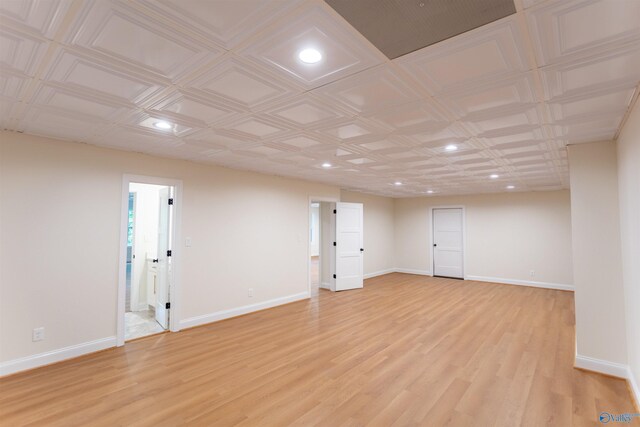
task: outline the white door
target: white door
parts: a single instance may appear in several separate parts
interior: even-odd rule
[[[336,278],[335,282],[337,291],[359,288],[363,288],[363,205],[359,203],[336,203]]]
[[[462,208],[439,208],[433,210],[433,266],[434,276],[440,276],[456,278],[463,278],[463,212]]]
[[[166,306],[169,301],[169,284],[171,269],[171,257],[169,256],[170,244],[170,212],[171,206],[169,202],[170,195],[168,186],[160,189],[159,206],[158,239],[157,290],[156,294],[155,317],[157,321],[164,329],[168,329],[169,317],[169,310]]]

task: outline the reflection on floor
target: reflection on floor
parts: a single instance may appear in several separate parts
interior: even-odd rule
[[[319,263],[319,256],[312,256],[311,259],[311,296],[318,295],[320,282]]]
[[[155,319],[155,314],[153,310],[143,310],[145,311],[127,312],[125,314],[125,340],[128,340],[158,333],[165,331]]]

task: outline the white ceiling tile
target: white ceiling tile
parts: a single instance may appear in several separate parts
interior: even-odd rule
[[[67,112],[71,114],[76,113],[93,116],[97,120],[101,120],[112,121],[116,120],[134,107],[132,104],[114,102],[110,99],[105,99],[95,96],[95,94],[85,92],[68,86],[51,83],[45,83],[38,86],[30,102],[36,105],[43,106]]]
[[[632,87],[615,90],[606,89],[608,90],[595,93],[587,93],[572,97],[556,98],[547,104],[553,120],[560,121],[582,116],[604,114],[614,112],[622,114],[626,111],[630,104],[636,89]]]
[[[203,95],[209,94],[223,99],[234,104],[239,108],[254,109],[266,103],[273,103],[298,94],[293,87],[280,81],[264,71],[257,68],[236,57],[228,55],[219,62],[191,81],[185,83],[186,87],[196,91],[200,91]]]
[[[261,108],[260,112],[267,116],[271,117],[284,122],[295,128],[303,129],[321,126],[337,119],[349,117],[346,113],[340,109],[328,103],[323,102],[307,93],[299,96],[277,103],[266,108]]]
[[[100,93],[101,97],[114,99],[123,102],[135,103],[139,105],[166,87],[157,80],[132,73],[111,63],[102,61],[65,48],[57,51],[48,69],[44,75],[43,79],[75,86],[80,90]]]
[[[107,130],[109,124],[94,117],[77,113],[71,113],[60,109],[49,107],[31,106],[27,111],[20,125],[21,130],[27,133],[35,134],[76,141],[85,141]]]
[[[45,40],[23,33],[13,31],[6,27],[0,25],[0,69],[6,69],[16,71],[29,76],[33,76],[43,57],[46,51],[48,44]]]
[[[486,85],[477,85],[471,88],[466,89],[457,93],[451,93],[438,97],[438,101],[445,106],[457,117],[462,118],[468,115],[480,113],[495,109],[516,108],[520,108],[524,105],[530,104],[536,102],[536,98],[532,73],[523,73],[510,78],[505,79]]]
[[[158,13],[182,31],[191,31],[199,35],[204,39],[212,40],[217,44],[227,49],[233,48],[245,39],[259,31],[300,2],[299,0],[280,0],[276,1],[266,0],[218,1],[213,8],[211,1],[205,0],[141,0],[142,4],[154,12]]]
[[[149,107],[158,113],[176,117],[195,123],[199,123],[202,127],[222,121],[228,120],[245,112],[226,103],[222,99],[211,96],[202,96],[196,93],[191,93],[187,91],[175,90],[174,92]]]
[[[368,120],[381,126],[390,128],[394,130],[406,133],[412,130],[428,128],[436,128],[445,126],[449,122],[440,111],[431,103],[425,100],[415,101],[382,110],[367,116]]]
[[[93,52],[139,67],[168,79],[175,80],[204,62],[222,54],[222,50],[216,50],[176,31],[149,16],[139,13],[125,2],[117,1],[98,1],[86,3],[66,41],[70,45],[84,48]]]
[[[325,9],[329,6],[309,2],[306,6],[280,20],[245,49],[241,50],[240,54],[268,67],[286,77],[294,80],[308,89],[323,85],[383,62],[382,55],[362,41],[347,24],[335,18]],[[297,57],[300,51],[311,48],[321,52],[322,60],[314,64],[306,64]]]
[[[509,17],[417,51],[394,60],[398,64],[408,72],[432,94],[453,91],[483,83],[495,81],[511,77],[528,69],[522,37],[515,18]]]
[[[0,2],[0,16],[10,20],[21,25],[26,29],[31,30],[41,37],[52,39],[60,24],[65,14],[72,2],[64,0],[4,0]]]
[[[595,91],[618,87],[632,87],[637,85],[640,80],[640,43],[634,43],[618,49],[611,50],[604,54],[549,66],[541,69],[541,75],[544,85],[546,99],[563,95],[570,96],[588,91]]]
[[[387,110],[394,106],[417,100],[419,96],[416,90],[411,88],[405,81],[395,73],[390,65],[381,65],[381,66],[373,68],[324,86],[313,91],[314,94],[320,96],[328,102],[340,102],[357,114],[369,114],[383,110]]]
[[[536,48],[538,60],[541,65],[549,64],[570,58],[575,55],[592,55],[598,52],[602,52],[628,42],[640,42],[640,3],[636,0],[573,0],[544,3],[527,11],[529,26]]]

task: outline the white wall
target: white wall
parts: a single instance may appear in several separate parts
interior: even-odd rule
[[[616,143],[609,141],[595,143],[572,145],[568,147],[570,170],[573,250],[573,266],[575,287],[577,358],[576,363],[580,365],[582,359],[587,358],[626,365],[627,357],[624,300],[622,276],[620,226],[616,150]]]
[[[394,203],[394,199],[346,191],[341,191],[341,201],[346,202],[363,203],[364,239],[364,271],[365,277],[387,272],[391,271],[395,266],[394,248],[395,244],[394,231],[395,224]]]
[[[571,286],[573,282],[571,264],[571,220],[569,191],[551,191],[545,192],[504,193],[467,196],[397,199],[395,205],[395,241],[396,267],[402,270],[428,274],[432,273],[431,258],[431,241],[430,208],[440,206],[464,206],[466,218],[465,276],[477,279],[493,279],[497,281],[538,282],[547,285]],[[530,276],[530,270],[534,270],[534,276]]]
[[[186,319],[289,296],[304,296],[307,292],[309,196],[340,198],[339,188],[295,180],[268,176],[223,168],[112,150],[3,131],[0,135],[0,200],[12,200],[0,207],[0,363],[69,346],[115,336],[121,215],[122,176],[126,173],[183,180],[182,237],[192,237],[192,247],[186,248],[179,241],[175,250],[182,250],[182,290],[180,319]],[[46,327],[46,340],[34,344],[31,340],[32,328]],[[247,288],[254,288],[254,298],[248,298]]]
[[[636,103],[621,132],[617,142],[617,151],[619,196],[623,278],[627,332],[628,362],[633,375],[637,402],[640,406],[640,103]]]

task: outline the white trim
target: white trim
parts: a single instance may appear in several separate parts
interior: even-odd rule
[[[43,366],[88,354],[116,346],[116,337],[114,336],[74,345],[34,355],[12,360],[6,362],[0,363],[0,377],[26,370],[32,369]]]
[[[140,175],[124,174],[122,180],[121,220],[119,262],[117,313],[117,347],[125,344],[125,310],[126,288],[126,264],[129,186],[131,182],[157,185],[170,186],[174,188],[174,202],[173,235],[171,240],[174,244],[172,251],[172,279],[170,283],[170,291],[171,309],[169,325],[170,331],[175,332],[180,331],[180,312],[181,256],[182,248],[181,241],[181,217],[183,184],[181,180]]]
[[[640,389],[639,385],[636,381],[636,378],[633,373],[630,366],[627,366],[627,379],[634,398],[635,398],[636,408],[640,408]]]
[[[433,240],[434,236],[433,225],[433,209],[462,209],[462,242],[463,270],[461,279],[465,278],[466,266],[466,210],[465,205],[442,205],[440,206],[431,206],[429,209],[429,222],[428,224],[430,232],[429,233],[430,237],[429,252],[429,265],[431,268],[432,272],[435,271],[434,260]]]
[[[544,282],[528,281],[524,280],[479,276],[469,275],[465,276],[465,280],[488,282],[502,284],[516,285],[534,287],[549,289],[561,290],[570,291],[574,292],[574,286],[567,284],[560,284]]]
[[[184,329],[214,322],[270,308],[289,303],[310,298],[310,294],[306,292],[305,292],[277,298],[254,304],[239,307],[220,311],[208,314],[188,318],[180,321],[180,327]]]
[[[412,274],[416,275],[433,276],[432,272],[428,270],[409,269],[401,268],[397,268],[393,270],[398,273]]]
[[[601,373],[625,379],[628,379],[630,371],[627,365],[584,356],[576,354],[574,367]]]
[[[390,268],[391,269],[387,269],[373,272],[372,273],[364,274],[364,279],[367,279],[383,275],[391,273],[396,272],[396,269]]]
[[[339,198],[323,196],[309,196],[307,218],[308,220],[306,233],[307,259],[308,294],[311,295],[311,261],[309,236],[311,224],[311,204],[325,202],[336,203],[341,202]],[[323,242],[322,233],[322,227],[320,224],[319,247],[319,259],[318,268],[320,278],[322,275],[322,263],[329,260],[323,260],[322,253],[323,245],[328,242]],[[319,222],[322,223],[321,208],[319,210]],[[326,289],[332,290],[330,287]]]

